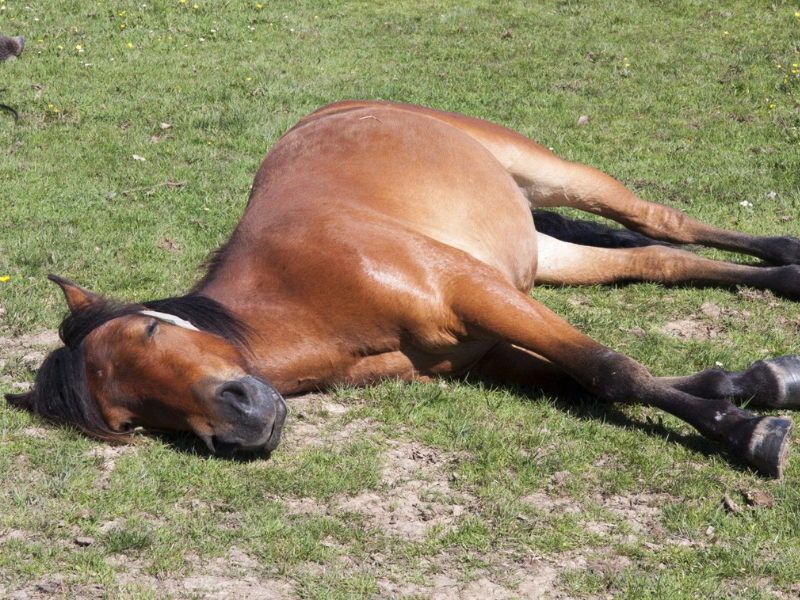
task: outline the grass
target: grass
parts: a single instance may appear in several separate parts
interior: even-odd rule
[[[422,104],[486,118],[531,136],[566,158],[610,172],[643,197],[675,206],[706,222],[754,233],[799,235],[800,187],[799,17],[796,3],[598,2],[263,2],[101,2],[0,2],[0,33],[27,36],[28,47],[19,61],[0,63],[1,101],[20,110],[19,123],[0,113],[0,277],[0,335],[5,339],[54,329],[64,309],[59,292],[45,277],[52,271],[115,298],[160,298],[187,290],[206,254],[223,242],[241,214],[254,172],[267,149],[295,120],[327,102],[345,98],[377,98]],[[460,589],[474,596],[489,595],[483,581],[524,597],[526,589],[576,597],[677,598],[785,598],[800,592],[800,472],[796,448],[782,482],[762,480],[678,421],[646,408],[564,403],[517,389],[494,389],[481,383],[390,384],[334,391],[318,408],[294,409],[287,441],[271,459],[236,462],[212,459],[188,438],[147,438],[131,449],[116,452],[67,430],[49,427],[5,407],[0,408],[0,499],[0,595],[56,588],[63,594],[115,598],[200,597],[232,582],[300,597],[344,598],[417,594]],[[670,289],[638,284],[618,288],[536,289],[534,295],[589,335],[642,361],[657,375],[688,373],[719,363],[734,370],[762,357],[796,352],[800,307],[753,291]],[[0,344],[0,392],[32,380],[39,358]],[[711,333],[681,339],[663,333],[664,324],[689,318]],[[741,510],[725,511],[720,500],[727,494]],[[398,484],[385,479],[392,468],[404,473]],[[707,257],[733,258],[709,249]]]

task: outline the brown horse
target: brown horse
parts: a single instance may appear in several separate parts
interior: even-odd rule
[[[366,384],[388,378],[421,379],[470,373],[502,382],[512,382],[564,393],[576,385],[608,401],[644,402],[676,415],[768,475],[780,477],[787,460],[792,420],[770,416],[758,417],[731,404],[729,398],[765,408],[800,408],[800,359],[792,356],[757,362],[743,372],[709,370],[686,377],[654,378],[643,366],[585,336],[528,295],[535,281],[551,285],[601,284],[625,280],[755,286],[793,298],[800,298],[800,241],[790,237],[765,238],[733,232],[702,224],[674,209],[640,200],[611,177],[589,167],[568,163],[523,136],[484,121],[419,107],[380,102],[352,101],[326,106],[302,120],[280,139],[258,169],[245,213],[227,243],[213,256],[207,273],[185,297],[135,304],[114,304],[65,280],[50,276],[62,287],[70,312],[59,329],[65,346],[52,353],[40,368],[32,393],[6,396],[10,403],[53,420],[70,423],[101,439],[126,439],[133,427],[194,431],[215,452],[276,448],[287,411],[281,396],[343,384]],[[613,219],[641,235],[623,249],[573,244],[535,229],[532,208],[570,206]],[[757,267],[708,260],[667,244],[642,245],[645,234],[656,241],[699,244],[751,254],[779,266]],[[624,238],[610,234],[611,246]]]

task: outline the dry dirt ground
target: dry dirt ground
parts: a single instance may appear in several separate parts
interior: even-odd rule
[[[613,550],[621,543],[643,543],[649,547],[698,543],[666,535],[659,524],[663,507],[676,500],[663,494],[595,497],[576,500],[563,491],[569,472],[555,473],[546,489],[519,499],[536,513],[547,516],[597,514],[607,515],[607,519],[581,518],[581,525],[607,542],[607,547],[543,556],[515,551],[488,553],[457,547],[419,559],[411,573],[406,558],[376,553],[365,559],[350,558],[345,551],[332,564],[310,564],[288,573],[266,573],[256,558],[233,546],[224,558],[209,560],[187,555],[183,558],[193,566],[190,576],[178,579],[152,577],[136,559],[120,553],[105,559],[114,566],[114,580],[105,586],[66,585],[64,575],[57,573],[23,587],[0,583],[0,597],[13,599],[139,597],[226,599],[299,598],[297,577],[304,572],[320,574],[332,569],[342,576],[364,574],[373,576],[381,597],[450,599],[567,598],[562,578],[571,572],[583,571],[606,576],[631,566],[631,560]],[[380,491],[368,491],[355,496],[337,496],[324,503],[309,497],[280,497],[290,514],[333,516],[356,513],[367,529],[398,540],[423,542],[431,535],[439,536],[470,518],[482,518],[479,499],[455,485],[457,457],[400,437],[385,441]],[[323,393],[292,399],[282,452],[296,454],[313,445],[334,445],[338,442],[376,434],[379,425],[367,419],[347,419],[348,408]],[[21,337],[0,339],[0,361],[37,366],[49,348],[59,343],[55,334],[49,332]],[[99,445],[90,452],[103,460],[94,486],[106,487],[120,455],[139,451],[134,447],[114,447]],[[11,539],[27,539],[29,532],[0,529],[0,549]],[[47,426],[31,426],[23,434],[38,437],[51,435]],[[2,382],[6,389],[28,389],[27,383],[14,382],[7,376]],[[101,533],[122,523],[111,521],[100,525]],[[207,511],[197,500],[188,510]],[[471,567],[465,568],[464,554],[469,555]],[[5,573],[3,579],[13,581],[13,573]]]

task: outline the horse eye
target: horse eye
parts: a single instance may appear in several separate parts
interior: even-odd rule
[[[159,324],[157,320],[153,320],[148,326],[146,330],[146,334],[148,337],[152,337],[155,333],[158,328]]]

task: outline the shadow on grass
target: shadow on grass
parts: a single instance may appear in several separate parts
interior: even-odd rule
[[[558,398],[551,398],[552,405],[565,413],[582,420],[589,421],[599,420],[605,423],[622,428],[639,431],[651,437],[659,438],[669,442],[678,444],[691,451],[706,458],[714,456],[720,456],[733,468],[741,472],[753,472],[752,468],[722,445],[706,438],[698,433],[683,433],[664,426],[660,416],[655,421],[648,417],[646,422],[631,418],[612,404],[607,403],[597,398],[584,398],[580,399]],[[528,389],[527,397],[534,401],[534,395]]]
[[[721,444],[708,439],[697,432],[683,433],[665,426],[660,415],[654,421],[648,416],[646,422],[632,418],[614,406],[615,405],[583,391],[572,394],[557,395],[544,393],[536,388],[511,385],[499,385],[494,381],[469,378],[470,382],[481,381],[488,389],[495,388],[507,390],[531,402],[546,401],[562,412],[583,421],[598,421],[618,427],[641,432],[646,435],[681,445],[688,450],[706,458],[717,456],[721,457],[734,469],[743,473],[758,472]]]
[[[159,441],[172,450],[182,453],[210,460],[223,460],[241,463],[248,463],[263,460],[270,460],[271,452],[267,450],[251,452],[238,452],[228,455],[213,454],[201,439],[192,433],[188,432],[169,432],[147,431],[141,434]]]

